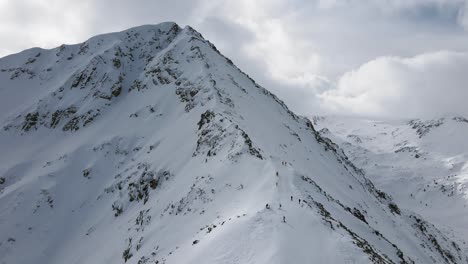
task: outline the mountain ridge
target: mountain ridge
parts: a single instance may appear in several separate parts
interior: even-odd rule
[[[345,152],[356,165],[363,169],[371,180],[394,197],[397,202],[405,207],[422,215],[445,230],[451,230],[462,238],[466,237],[465,227],[466,217],[466,175],[467,145],[464,139],[465,135],[468,131],[468,123],[463,116],[446,116],[437,118],[426,119],[382,120],[332,116],[326,117],[314,117],[314,123],[323,136],[331,138],[334,142],[338,142]]]
[[[164,23],[100,36],[70,47],[52,49],[38,56],[26,52],[0,59],[0,80],[3,85],[2,98],[15,93],[10,103],[19,105],[1,118],[0,144],[5,151],[0,156],[0,174],[4,181],[0,186],[0,222],[4,224],[0,234],[8,239],[0,243],[0,254],[4,263],[61,263],[65,262],[80,263],[124,262],[133,263],[301,263],[313,260],[321,262],[425,263],[429,262],[464,263],[468,260],[458,245],[420,217],[399,207],[388,195],[377,189],[332,141],[320,135],[310,120],[296,115],[279,99],[240,70],[190,26],[182,29],[174,23]],[[124,37],[117,45],[115,38]]]

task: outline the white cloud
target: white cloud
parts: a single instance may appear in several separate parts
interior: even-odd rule
[[[468,2],[465,2],[464,4],[464,8],[461,8],[459,11],[458,16],[458,20],[459,24],[463,27],[468,31]]]
[[[81,41],[88,37],[90,26],[90,0],[72,1],[50,0],[0,0],[0,38],[2,42],[0,49],[0,56],[15,52],[35,46],[46,47],[50,47],[57,46],[63,43],[75,43]]]
[[[292,109],[300,114],[313,114],[331,111],[347,113],[351,109],[355,112],[367,111],[374,115],[389,115],[381,104],[366,102],[365,98],[378,98],[380,92],[389,96],[392,89],[381,83],[382,88],[370,90],[364,76],[364,72],[387,82],[390,78],[394,84],[396,79],[383,74],[398,74],[399,78],[407,78],[405,74],[396,71],[390,57],[375,59],[386,56],[413,57],[419,54],[432,54],[440,49],[461,53],[468,53],[468,0],[387,0],[383,1],[365,0],[260,0],[256,1],[246,0],[175,0],[171,1],[149,0],[130,1],[126,0],[0,0],[0,56],[35,46],[50,48],[66,43],[81,42],[96,34],[116,31],[144,24],[154,24],[166,21],[174,21],[183,26],[189,24],[198,30],[241,68],[261,84],[280,96]],[[363,76],[360,81],[353,80],[353,89],[346,91],[343,87],[344,80],[350,79],[350,71],[363,65],[357,72]],[[448,84],[458,87],[465,81],[462,75],[456,75]],[[410,86],[401,85],[393,92],[402,97],[412,95],[401,88]],[[366,103],[359,111],[356,105],[359,100]],[[414,67],[402,67],[401,71],[408,70],[410,76]],[[366,95],[355,95],[359,90],[366,91]],[[338,89],[326,93],[326,89]],[[391,70],[382,71],[386,67]]]
[[[468,53],[461,53],[443,51],[424,54],[409,58],[391,57],[380,57],[363,65],[356,70],[348,72],[341,77],[336,88],[325,92],[319,95],[322,106],[334,112],[393,117],[432,117],[447,114],[461,114],[468,115],[468,76],[467,72],[468,66]]]

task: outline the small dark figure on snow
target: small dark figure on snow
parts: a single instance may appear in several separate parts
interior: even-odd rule
[[[270,207],[268,203],[266,205],[266,209],[270,209]]]
[[[293,201],[293,196],[291,196],[291,201]]]
[[[286,219],[284,215],[283,218],[283,223],[286,223]]]
[[[298,201],[299,205],[301,203],[301,199],[299,199]]]
[[[280,202],[279,206],[280,210],[282,206]]]

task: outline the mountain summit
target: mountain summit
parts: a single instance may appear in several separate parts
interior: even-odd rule
[[[197,32],[190,27],[180,28],[176,23],[162,23],[94,37],[81,44],[65,45],[49,50],[35,48],[0,59],[0,149],[0,263],[330,263],[468,263],[468,259],[458,244],[415,213],[402,209],[385,193],[377,189],[334,143],[319,134],[308,119],[296,115],[280,100],[240,70]]]

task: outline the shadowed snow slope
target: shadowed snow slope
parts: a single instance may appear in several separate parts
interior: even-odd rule
[[[432,120],[376,120],[360,118],[330,116],[313,118],[315,127],[319,129],[322,136],[331,138],[335,142],[339,144],[353,163],[365,170],[366,175],[380,188],[394,197],[396,202],[404,207],[420,214],[444,230],[452,230],[462,238],[468,238],[468,142],[465,137],[468,133],[468,119],[461,117],[445,117]],[[468,244],[461,246],[468,250]]]
[[[318,134],[309,120],[295,115],[275,96],[257,84],[217,51],[215,47],[190,27],[182,28],[173,23],[162,23],[94,37],[84,43],[47,50],[35,48],[0,59],[0,120],[2,128],[0,135],[0,263],[323,263],[468,263],[467,257],[458,245],[421,217],[400,207],[386,194],[376,189],[334,143]]]

